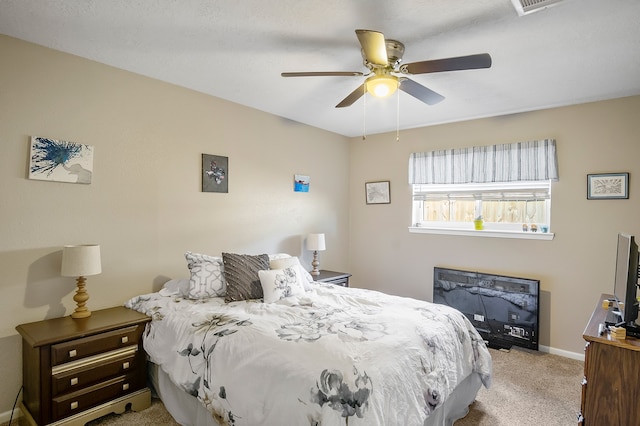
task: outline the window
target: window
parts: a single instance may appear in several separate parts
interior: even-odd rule
[[[463,229],[471,229],[473,220],[482,217],[484,230],[522,231],[525,224],[529,232],[535,224],[535,230],[549,230],[551,199],[551,181],[525,181],[487,184],[413,184],[413,227],[433,227]]]
[[[550,230],[551,216],[551,182],[558,179],[555,140],[547,140],[419,153],[411,154],[409,165],[409,183],[413,186],[412,228],[422,228],[460,230],[474,230],[474,220],[482,218],[484,230],[513,233],[536,232],[546,233]]]

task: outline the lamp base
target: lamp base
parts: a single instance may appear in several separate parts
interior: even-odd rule
[[[85,288],[86,278],[81,276],[77,278],[77,288],[76,293],[73,298],[77,305],[75,311],[71,315],[72,318],[77,319],[85,318],[91,316],[91,311],[86,307],[86,303],[89,299],[89,295]]]
[[[319,251],[315,250],[313,255],[313,259],[312,264],[313,268],[311,272],[309,273],[313,276],[317,276],[321,273],[320,272],[318,268],[319,264],[320,264],[318,258],[318,252]]]

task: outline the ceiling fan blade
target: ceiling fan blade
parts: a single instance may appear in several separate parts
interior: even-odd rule
[[[326,76],[361,76],[365,75],[361,72],[284,72],[280,74],[283,77],[305,77]]]
[[[434,60],[430,60],[405,64],[400,67],[400,71],[403,73],[414,74],[419,74],[472,69],[490,68],[492,64],[491,56],[487,53],[473,55]]]
[[[399,79],[400,81],[399,89],[405,92],[423,102],[429,105],[434,105],[444,100],[444,96],[443,96],[412,80],[404,77]]]
[[[368,62],[376,65],[387,66],[388,62],[385,39],[384,35],[381,33],[376,31],[357,29],[356,33],[365,55],[365,57]]]
[[[336,108],[341,108],[350,106],[361,97],[366,93],[366,87],[364,83],[363,83],[338,104],[337,103]]]

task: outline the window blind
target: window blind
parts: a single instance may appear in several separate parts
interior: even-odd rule
[[[413,199],[417,201],[467,200],[478,200],[531,201],[546,200],[551,198],[550,181],[531,181],[533,182],[519,183],[515,185],[505,184],[461,184],[456,187],[456,192],[451,192],[451,185],[424,184],[413,184]]]
[[[539,181],[558,181],[558,170],[556,148],[556,142],[552,139],[505,144],[415,153],[411,153],[409,161],[409,184],[452,184],[506,182]]]

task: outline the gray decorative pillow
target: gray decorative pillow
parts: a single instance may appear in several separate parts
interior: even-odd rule
[[[225,301],[227,302],[256,299],[260,299],[264,296],[260,280],[258,274],[259,270],[269,270],[269,258],[267,254],[255,255],[245,255],[229,253],[222,253],[224,268],[224,275],[226,283],[226,294]]]
[[[198,299],[224,296],[226,289],[225,280],[223,272],[223,265],[222,258],[218,257],[214,257],[198,253],[186,252],[185,257],[191,274],[189,284],[188,298],[193,299]]]

